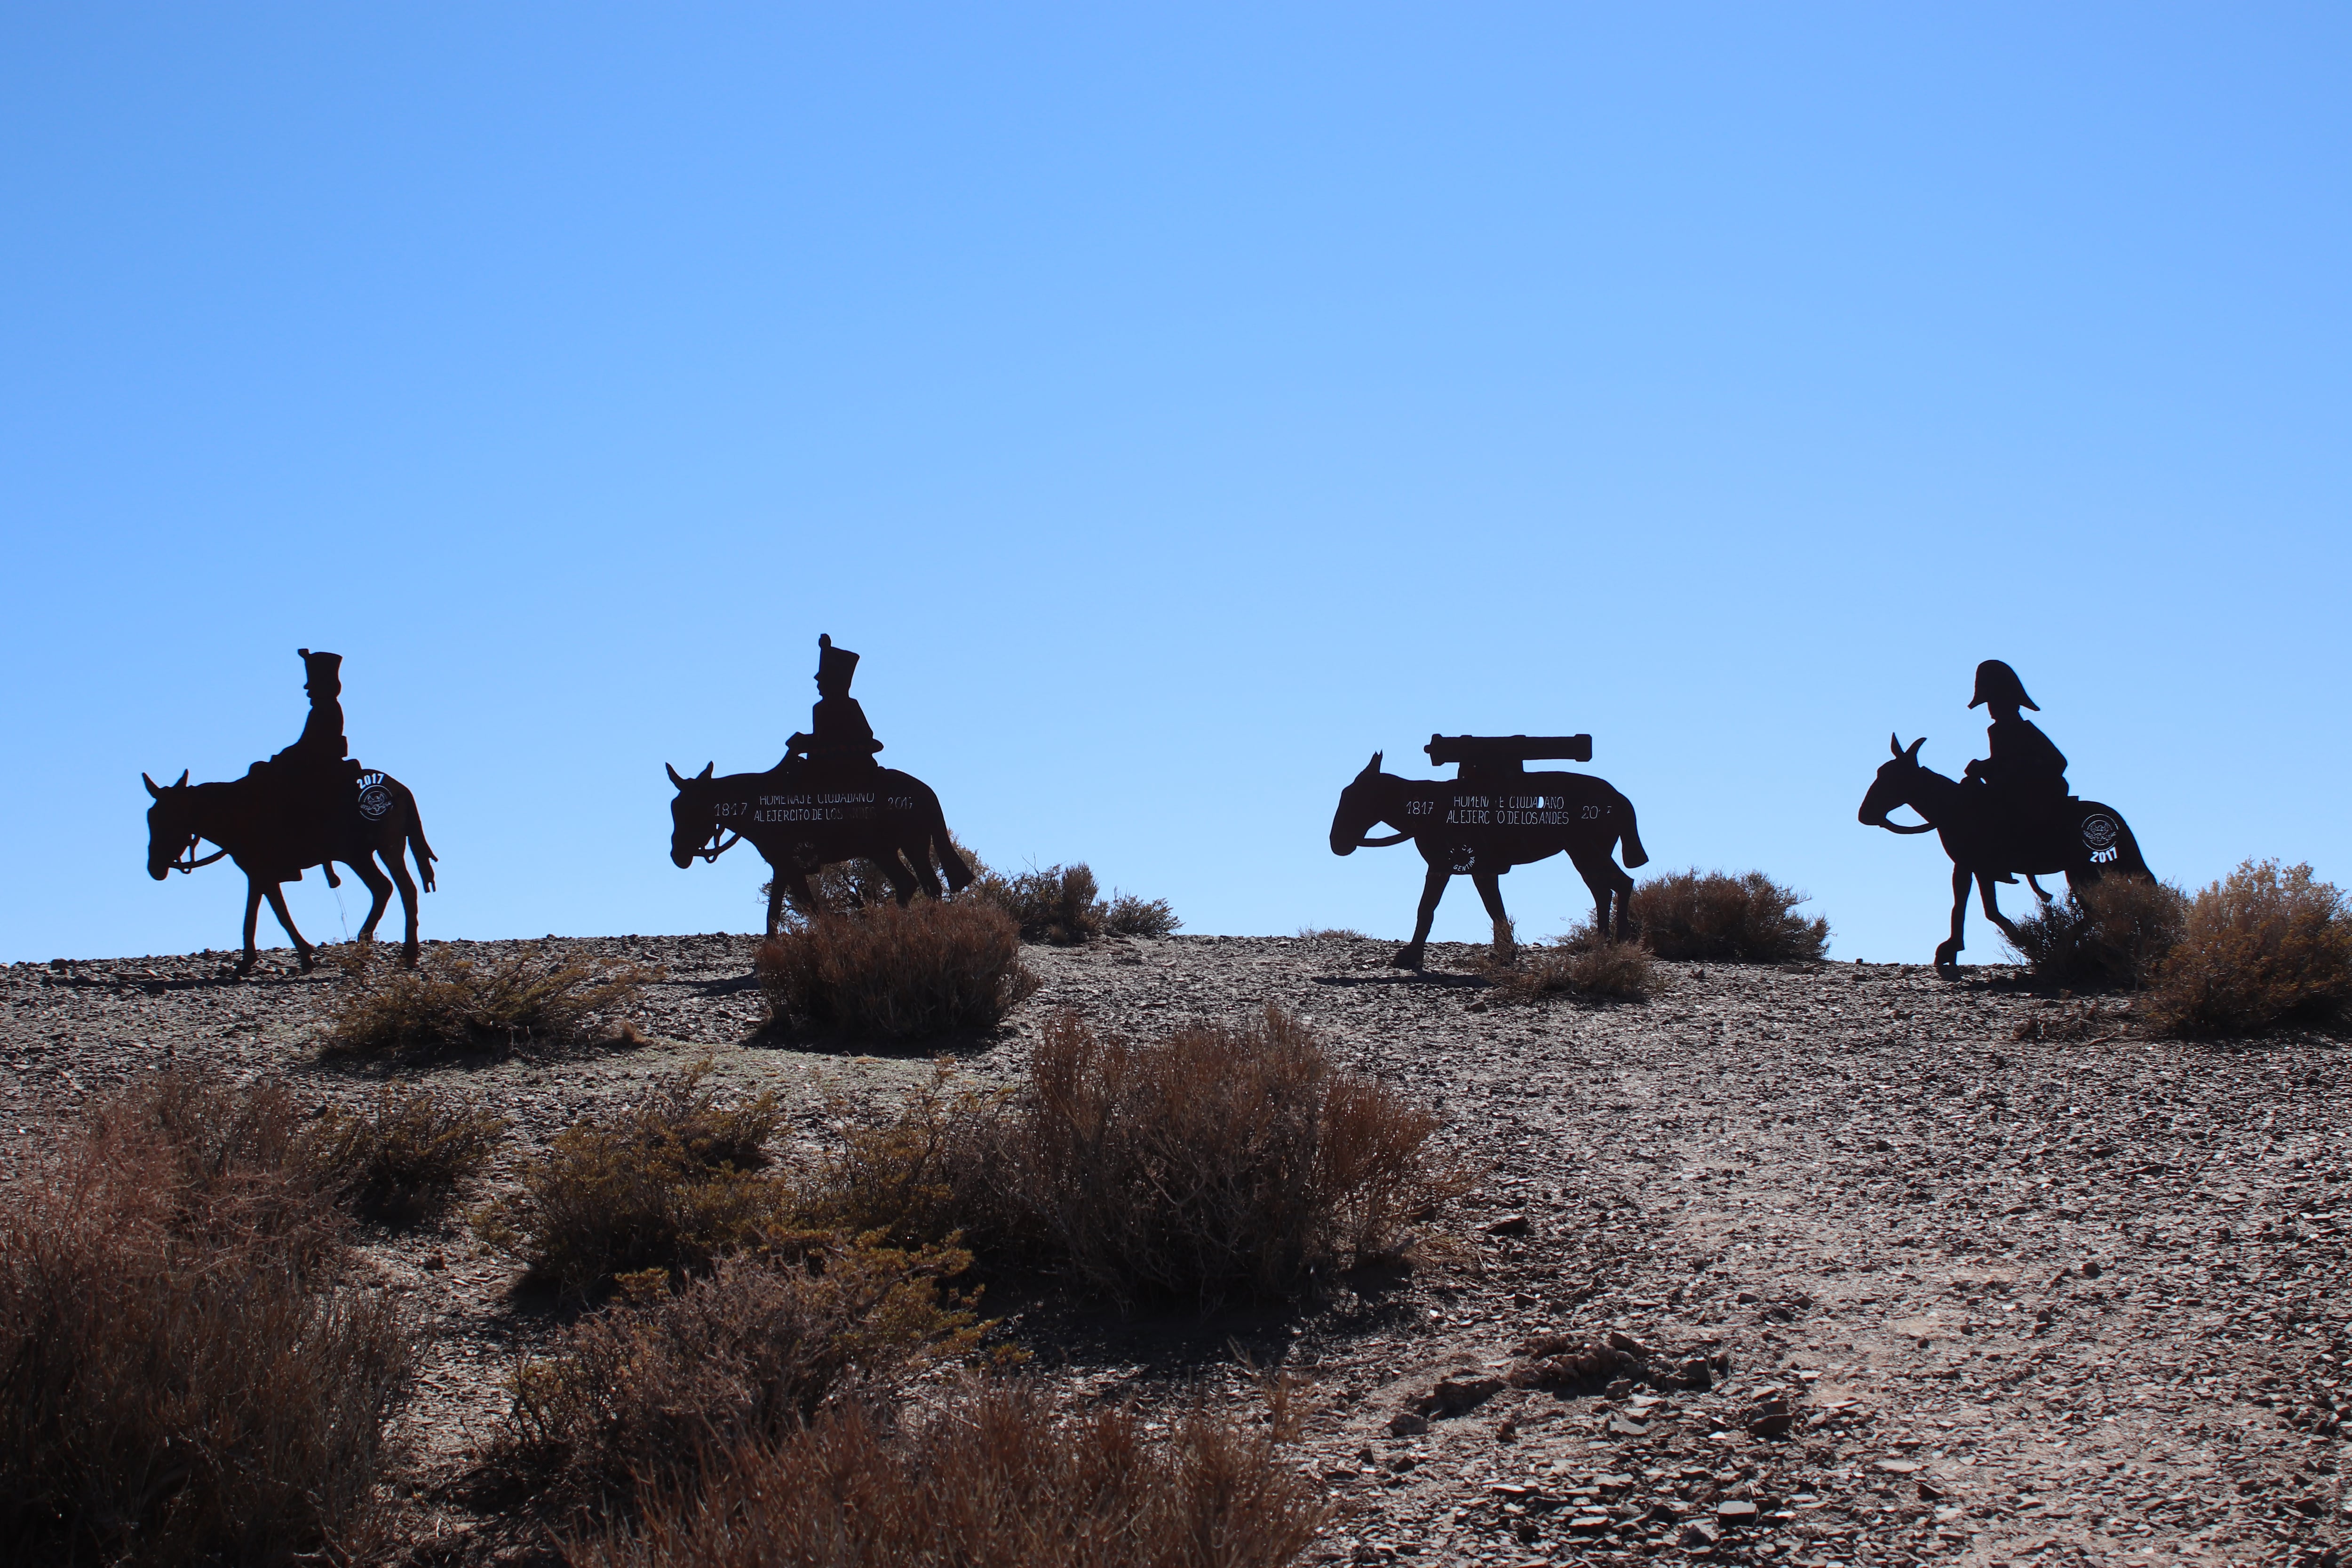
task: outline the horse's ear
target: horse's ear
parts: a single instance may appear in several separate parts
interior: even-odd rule
[[[677,772],[674,766],[665,762],[665,768],[668,777],[673,785],[682,789],[688,781]]]
[[[190,774],[188,770],[184,770],[183,773],[173,787],[180,788],[187,786]]]
[[[1927,737],[1923,735],[1913,742],[1902,754],[1906,761],[1916,763],[1920,748],[1924,745]]]
[[[1898,759],[1904,757],[1904,750],[1897,735],[1890,733],[1890,754]]]
[[[697,777],[704,782],[712,779],[715,763],[707,763],[706,766]]]
[[[1383,762],[1384,752],[1376,750],[1371,755],[1370,760],[1366,770],[1366,773],[1377,773],[1381,769]]]
[[[163,792],[142,770],[142,778],[150,795],[160,800]]]

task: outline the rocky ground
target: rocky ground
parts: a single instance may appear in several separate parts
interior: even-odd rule
[[[1045,988],[962,1065],[983,1076],[1017,1073],[1036,1020],[1065,1005],[1134,1034],[1278,1003],[1312,1021],[1347,1058],[1423,1096],[1448,1116],[1447,1139],[1486,1173],[1444,1243],[1419,1267],[1357,1279],[1312,1309],[1131,1321],[1016,1301],[1007,1329],[1051,1375],[1088,1392],[1147,1401],[1255,1397],[1250,1363],[1292,1376],[1306,1420],[1301,1451],[1342,1507],[1316,1561],[1515,1563],[1685,1557],[1818,1566],[1913,1562],[2336,1564],[2351,1517],[2344,1478],[2352,1104],[2340,1042],[2307,1035],[2222,1047],[2143,1039],[2126,1005],[2038,995],[2010,970],[1975,969],[1955,984],[1916,966],[1668,967],[1672,987],[1646,1005],[1506,1004],[1475,975],[1473,950],[1433,948],[1426,973],[1390,970],[1386,943],[1329,938],[1186,938],[1029,952]],[[225,954],[14,965],[0,973],[0,1179],[26,1180],[58,1123],[107,1087],[168,1063],[288,1079],[321,1100],[363,1092],[371,1079],[320,1060],[310,1043],[334,971],[299,976],[283,951],[249,982],[227,977]],[[764,1045],[741,936],[558,942],[563,953],[636,959],[668,971],[636,1015],[652,1045],[442,1070],[515,1119],[519,1150],[709,1050],[724,1079],[782,1089],[814,1139],[833,1097],[887,1096],[929,1071],[928,1063]],[[452,1224],[435,1233],[369,1239],[368,1264],[410,1298],[433,1337],[422,1396],[411,1411],[413,1561],[525,1561],[536,1550],[469,1509],[462,1477],[504,1408],[499,1381],[556,1321],[512,1290],[514,1268]],[[1541,1340],[1614,1336],[1622,1364],[1566,1377]]]

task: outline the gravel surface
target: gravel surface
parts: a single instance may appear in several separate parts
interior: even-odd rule
[[[2126,1005],[2036,995],[2014,971],[1986,967],[1949,984],[1916,966],[1664,967],[1673,985],[1644,1005],[1505,1004],[1475,973],[1479,950],[1433,946],[1426,973],[1386,968],[1391,943],[1329,938],[1180,938],[1027,951],[1045,985],[998,1037],[961,1053],[971,1073],[1017,1075],[1036,1021],[1063,1005],[1135,1035],[1276,1003],[1310,1020],[1343,1056],[1438,1106],[1452,1142],[1486,1173],[1420,1267],[1350,1279],[1312,1310],[1125,1321],[1048,1302],[995,1301],[1046,1373],[1082,1392],[1144,1400],[1255,1399],[1255,1367],[1287,1373],[1307,1423],[1300,1452],[1343,1510],[1310,1561],[1518,1563],[1657,1557],[1803,1563],[2336,1563],[2352,1515],[2341,1469],[2351,1355],[2345,1225],[2352,1196],[2345,1052],[2333,1037],[2295,1034],[2229,1047],[2143,1039]],[[227,976],[228,953],[11,966],[0,972],[0,1179],[25,1180],[59,1122],[113,1083],[167,1064],[285,1078],[321,1101],[361,1094],[373,1078],[319,1059],[311,1040],[335,972],[299,975],[282,949],[248,982]],[[879,1058],[765,1045],[743,936],[557,941],[554,952],[665,965],[637,1018],[654,1043],[435,1070],[513,1117],[519,1154],[585,1111],[709,1051],[721,1080],[780,1089],[803,1140],[822,1137],[829,1097],[888,1097],[931,1070],[922,1054]],[[364,1262],[410,1298],[431,1339],[422,1395],[406,1419],[415,1451],[411,1561],[528,1563],[544,1552],[469,1505],[465,1472],[505,1406],[499,1382],[561,1320],[512,1292],[515,1269],[452,1225],[366,1242]],[[1560,1355],[1614,1337],[1614,1363],[1564,1371]]]

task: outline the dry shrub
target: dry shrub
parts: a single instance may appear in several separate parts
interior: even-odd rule
[[[974,1089],[960,1083],[951,1065],[942,1060],[929,1081],[908,1094],[887,1120],[859,1120],[844,1102],[832,1107],[838,1143],[820,1152],[799,1174],[801,1215],[804,1223],[916,1246],[944,1239],[960,1242],[967,1229],[990,1224],[979,1200],[992,1188],[988,1164],[996,1152],[995,1127],[1012,1090]]]
[[[509,1122],[481,1107],[478,1099],[385,1084],[359,1110],[331,1109],[308,1137],[310,1156],[324,1182],[360,1215],[394,1226],[408,1226],[436,1217],[447,1208],[458,1187],[488,1164]]]
[[[1467,1183],[1428,1147],[1439,1119],[1383,1084],[1340,1068],[1297,1019],[1271,1008],[1246,1027],[1186,1026],[1149,1046],[1096,1032],[1071,1012],[1049,1019],[1033,1052],[1028,1082],[999,1105],[966,1105],[944,1120],[926,1110],[940,1135],[908,1142],[933,1152],[951,1202],[940,1208],[982,1245],[1067,1269],[1087,1286],[1121,1302],[1155,1295],[1210,1301],[1229,1295],[1285,1297],[1324,1272],[1402,1250],[1410,1225],[1426,1218]]]
[[[792,1032],[885,1041],[915,1040],[994,1026],[1040,984],[1020,962],[1018,929],[1008,916],[987,902],[961,899],[947,902],[924,900],[906,908],[887,903],[857,911],[827,915],[769,939],[757,951],[757,970],[774,1025]]]
[[[1171,935],[1182,924],[1167,900],[1148,900],[1115,891],[1111,899],[1100,908],[1102,930],[1108,935],[1156,939]]]
[[[2162,960],[2179,940],[2188,900],[2177,887],[2146,879],[2108,877],[2041,907],[2017,922],[2018,931],[2010,943],[2030,963],[2036,977],[2050,984],[2072,986],[2115,985],[2136,988],[2149,983]]]
[[[1654,878],[1636,887],[1631,900],[1632,916],[1643,942],[1663,960],[1775,963],[1817,961],[1824,956],[1830,930],[1825,919],[1806,920],[1792,911],[1807,896],[1779,884],[1757,870],[1738,876],[1693,869]]]
[[[446,948],[431,949],[417,970],[402,970],[385,962],[373,942],[339,949],[336,959],[344,975],[330,1010],[323,1043],[330,1052],[371,1056],[396,1053],[430,1054],[567,1046],[595,1037],[595,1022],[635,1003],[662,971],[625,963],[562,961],[538,945],[503,960],[477,963]]]
[[[640,1102],[613,1120],[576,1121],[520,1172],[518,1191],[482,1207],[474,1216],[475,1232],[486,1244],[526,1262],[534,1279],[572,1294],[588,1295],[625,1274],[656,1268],[680,1272],[707,1270],[719,1257],[751,1245],[791,1211],[790,1188],[763,1173],[766,1143],[782,1120],[772,1093],[726,1104],[701,1082],[710,1069],[709,1058],[654,1085]]]
[[[674,1489],[649,1507],[642,1531],[583,1542],[570,1552],[576,1568],[1276,1568],[1298,1560],[1329,1514],[1318,1485],[1281,1460],[1276,1430],[1244,1430],[1197,1407],[1157,1437],[1136,1411],[1122,1407],[1060,1419],[1034,1385],[1000,1383],[969,1389],[937,1412],[895,1427],[863,1404],[845,1403],[770,1446],[743,1445],[699,1490]]]
[[[381,1541],[379,1488],[387,1460],[386,1426],[409,1388],[414,1350],[392,1301],[338,1280],[337,1215],[294,1152],[281,1090],[230,1091],[173,1078],[132,1089],[100,1110],[45,1171],[12,1184],[0,1203],[0,1534],[16,1561],[169,1564],[205,1562],[273,1564],[358,1553]]]
[[[2317,881],[2307,863],[2282,869],[2275,860],[2250,861],[2197,894],[2188,906],[2179,942],[2158,969],[2152,1008],[2160,1026],[2176,1034],[2224,1037],[2250,1033],[2286,1021],[2332,1021],[2352,999],[2352,925],[2343,894],[2332,884]]]
[[[1148,900],[1117,892],[1107,901],[1100,898],[1097,879],[1086,863],[1034,869],[1009,877],[982,868],[963,898],[993,904],[1015,919],[1022,941],[1078,946],[1105,935],[1157,938],[1172,934],[1181,923],[1166,900]]]
[[[1553,946],[1528,951],[1516,963],[1493,965],[1485,970],[1496,992],[1513,1000],[1531,1001],[1545,995],[1562,994],[1589,1000],[1644,1002],[1661,984],[1651,953],[1640,942],[1596,938],[1588,924]]]
[[[625,1279],[625,1299],[567,1330],[554,1354],[523,1367],[508,1422],[508,1450],[527,1468],[554,1476],[562,1491],[579,1498],[626,1499],[633,1483],[689,1478],[715,1448],[778,1438],[800,1426],[828,1398],[847,1387],[878,1390],[931,1358],[968,1352],[978,1335],[965,1300],[943,1290],[941,1282],[968,1269],[971,1257],[952,1247],[895,1250],[865,1239],[804,1233],[779,1235],[754,1255],[731,1258],[673,1293],[662,1272]]]

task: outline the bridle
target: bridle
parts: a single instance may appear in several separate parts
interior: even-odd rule
[[[1413,837],[1410,832],[1401,832],[1377,837],[1366,837],[1360,839],[1355,847],[1388,847],[1407,841]]]
[[[202,837],[202,834],[191,834],[186,844],[181,853],[189,858],[184,860],[174,858],[169,868],[185,873],[215,862],[230,853],[225,847],[201,858],[195,858],[194,851]]]
[[[742,839],[740,832],[728,836],[729,831],[722,825],[714,824],[709,841],[698,848],[689,852],[690,856],[700,857],[707,864],[714,863],[719,857]]]
[[[1892,833],[1899,835],[1916,835],[1936,831],[1936,825],[1925,822],[1916,825],[1897,825],[1882,817],[1875,825]]]

